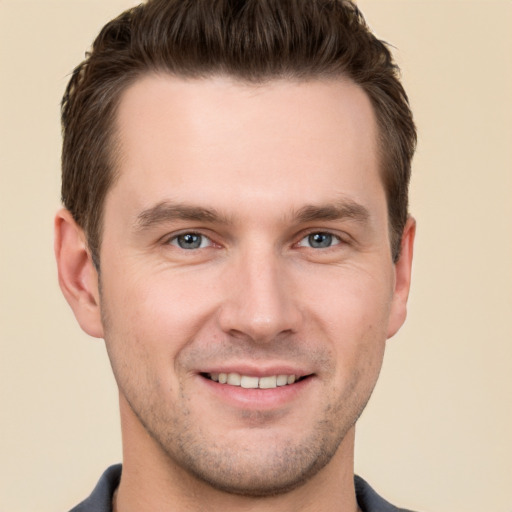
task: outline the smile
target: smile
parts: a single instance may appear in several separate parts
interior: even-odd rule
[[[240,387],[248,389],[272,389],[278,387],[286,386],[292,384],[301,379],[294,375],[278,375],[259,377],[244,375],[237,373],[208,373],[203,375],[213,381],[223,384]]]

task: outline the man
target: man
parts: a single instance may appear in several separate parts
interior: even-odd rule
[[[63,101],[63,209],[56,217],[56,250],[61,288],[83,330],[93,336],[104,338],[119,390],[124,464],[107,469],[92,495],[73,511],[195,510],[308,511],[398,511],[353,474],[354,426],[369,398],[380,371],[386,339],[394,335],[405,320],[415,226],[407,208],[407,190],[416,136],[410,109],[388,49],[370,33],[356,7],[346,0],[217,0],[150,0],[105,25],[86,60],[74,71]]]

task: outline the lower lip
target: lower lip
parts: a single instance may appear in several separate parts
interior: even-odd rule
[[[198,376],[201,380],[214,395],[230,405],[244,409],[255,410],[270,410],[282,407],[302,397],[306,390],[311,387],[315,379],[312,375],[292,384],[269,389],[258,389],[260,388],[249,389],[231,385],[218,383],[202,376]]]

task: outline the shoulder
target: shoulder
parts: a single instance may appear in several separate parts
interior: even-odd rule
[[[363,479],[355,474],[354,480],[355,484],[357,502],[362,511],[363,512],[413,512],[407,509],[398,508],[387,501],[377,494],[375,490]]]
[[[109,467],[103,474],[89,497],[73,508],[70,512],[112,512],[112,498],[115,491],[119,484],[122,467],[120,463]]]

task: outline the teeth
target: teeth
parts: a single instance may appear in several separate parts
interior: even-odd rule
[[[276,381],[277,386],[283,386],[287,385],[288,376],[286,375],[278,375],[277,378],[277,383]]]
[[[227,384],[229,384],[235,386],[240,386],[241,384],[241,377],[239,374],[235,373],[229,373],[227,376]]]
[[[258,388],[258,384],[259,380],[257,377],[243,376],[241,378],[241,387],[248,389]]]
[[[293,384],[297,379],[295,375],[278,375],[261,377],[261,378],[251,376],[241,375],[237,373],[212,373],[208,375],[213,381],[234,386],[240,386],[247,389],[254,389],[258,388],[263,389],[271,389],[287,385]]]
[[[259,388],[264,389],[269,389],[277,387],[277,376],[271,376],[267,377],[263,377],[259,379]]]

